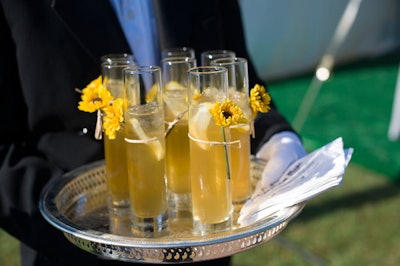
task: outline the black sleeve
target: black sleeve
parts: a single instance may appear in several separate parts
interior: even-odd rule
[[[51,141],[53,150],[66,144],[70,146],[71,142],[56,144],[61,141],[51,134],[36,142],[32,141],[28,133],[27,110],[19,79],[16,56],[16,51],[11,34],[6,22],[3,10],[0,6],[0,49],[2,53],[2,62],[0,66],[0,188],[0,227],[21,241],[50,258],[55,257],[67,264],[71,264],[81,260],[83,264],[90,263],[97,258],[81,250],[66,240],[62,233],[46,222],[39,212],[38,205],[40,193],[45,184],[52,178],[59,178],[65,170],[47,159],[52,156],[50,151],[47,156],[37,148],[37,144]]]

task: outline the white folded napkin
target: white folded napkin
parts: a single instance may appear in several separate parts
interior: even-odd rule
[[[343,149],[343,141],[341,137],[320,148],[292,163],[280,178],[269,187],[260,187],[260,181],[250,199],[245,203],[240,212],[238,223],[244,226],[251,224],[259,220],[269,216],[283,208],[289,207],[306,201],[325,191],[342,184],[342,179],[353,152],[353,148]]]

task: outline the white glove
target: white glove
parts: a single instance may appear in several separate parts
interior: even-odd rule
[[[303,146],[299,137],[295,133],[288,131],[284,131],[275,134],[265,143],[257,153],[256,157],[265,161],[266,161],[266,165],[263,170],[262,176],[256,187],[255,192],[259,191],[262,188],[267,188],[279,179],[279,178],[289,166],[292,163],[298,159],[306,155],[306,152]]]

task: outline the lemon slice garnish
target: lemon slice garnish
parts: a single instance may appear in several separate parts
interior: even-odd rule
[[[190,132],[192,137],[198,139],[202,141],[209,141],[207,133],[207,128],[208,128],[212,118],[212,116],[209,110],[213,105],[213,103],[207,102],[206,103],[202,103],[200,107],[193,117],[192,118],[190,122]],[[210,145],[206,143],[198,142],[198,145],[203,149],[209,149]]]
[[[146,133],[145,133],[138,120],[132,117],[129,121],[131,125],[133,130],[136,134],[140,140],[149,145],[158,161],[159,161],[164,158],[164,150],[162,144],[160,140],[156,138],[152,138],[148,137]]]
[[[186,88],[178,82],[174,81],[169,81],[165,86],[165,90],[168,91],[187,90],[186,89]]]
[[[155,85],[154,84],[148,93],[147,93],[145,97],[146,103],[152,102],[155,98],[157,94],[158,87]]]

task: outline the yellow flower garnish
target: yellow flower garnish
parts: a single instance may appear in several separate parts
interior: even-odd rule
[[[79,103],[78,108],[79,110],[87,112],[93,112],[97,111],[97,118],[95,134],[95,139],[102,139],[102,128],[109,139],[116,139],[116,133],[120,128],[123,121],[123,105],[124,103],[122,99],[118,98],[114,100],[111,94],[103,85],[101,76],[100,76],[92,81],[81,91],[77,89],[78,92],[82,93],[81,100]],[[104,118],[102,123],[102,117]]]
[[[218,100],[215,104],[213,108],[209,109],[209,111],[215,119],[217,127],[218,126],[222,126],[222,127],[240,124],[241,123],[247,123],[248,121],[240,107],[236,105],[233,101],[228,99],[221,103]]]
[[[109,91],[104,87],[102,83],[101,76],[100,76],[88,84],[82,91],[81,101],[79,103],[78,108],[79,110],[92,113],[105,107],[108,106],[113,98]]]
[[[159,88],[155,85],[154,84],[148,93],[147,93],[145,97],[146,103],[152,102],[155,98],[157,93],[157,88]]]
[[[249,100],[250,102],[250,106],[252,110],[253,116],[256,116],[257,112],[261,112],[265,113],[269,111],[270,109],[271,96],[265,91],[265,87],[258,84],[256,84],[253,89],[250,90],[250,96]]]
[[[115,139],[116,137],[116,132],[120,129],[120,125],[123,120],[123,100],[119,98],[115,99],[117,100],[114,100],[113,104],[108,106],[104,108],[103,109],[105,115],[104,118],[103,129],[105,130],[105,134],[107,135],[109,139]]]
[[[193,100],[197,100],[201,99],[202,95],[198,90],[196,90],[193,97],[192,98]]]

